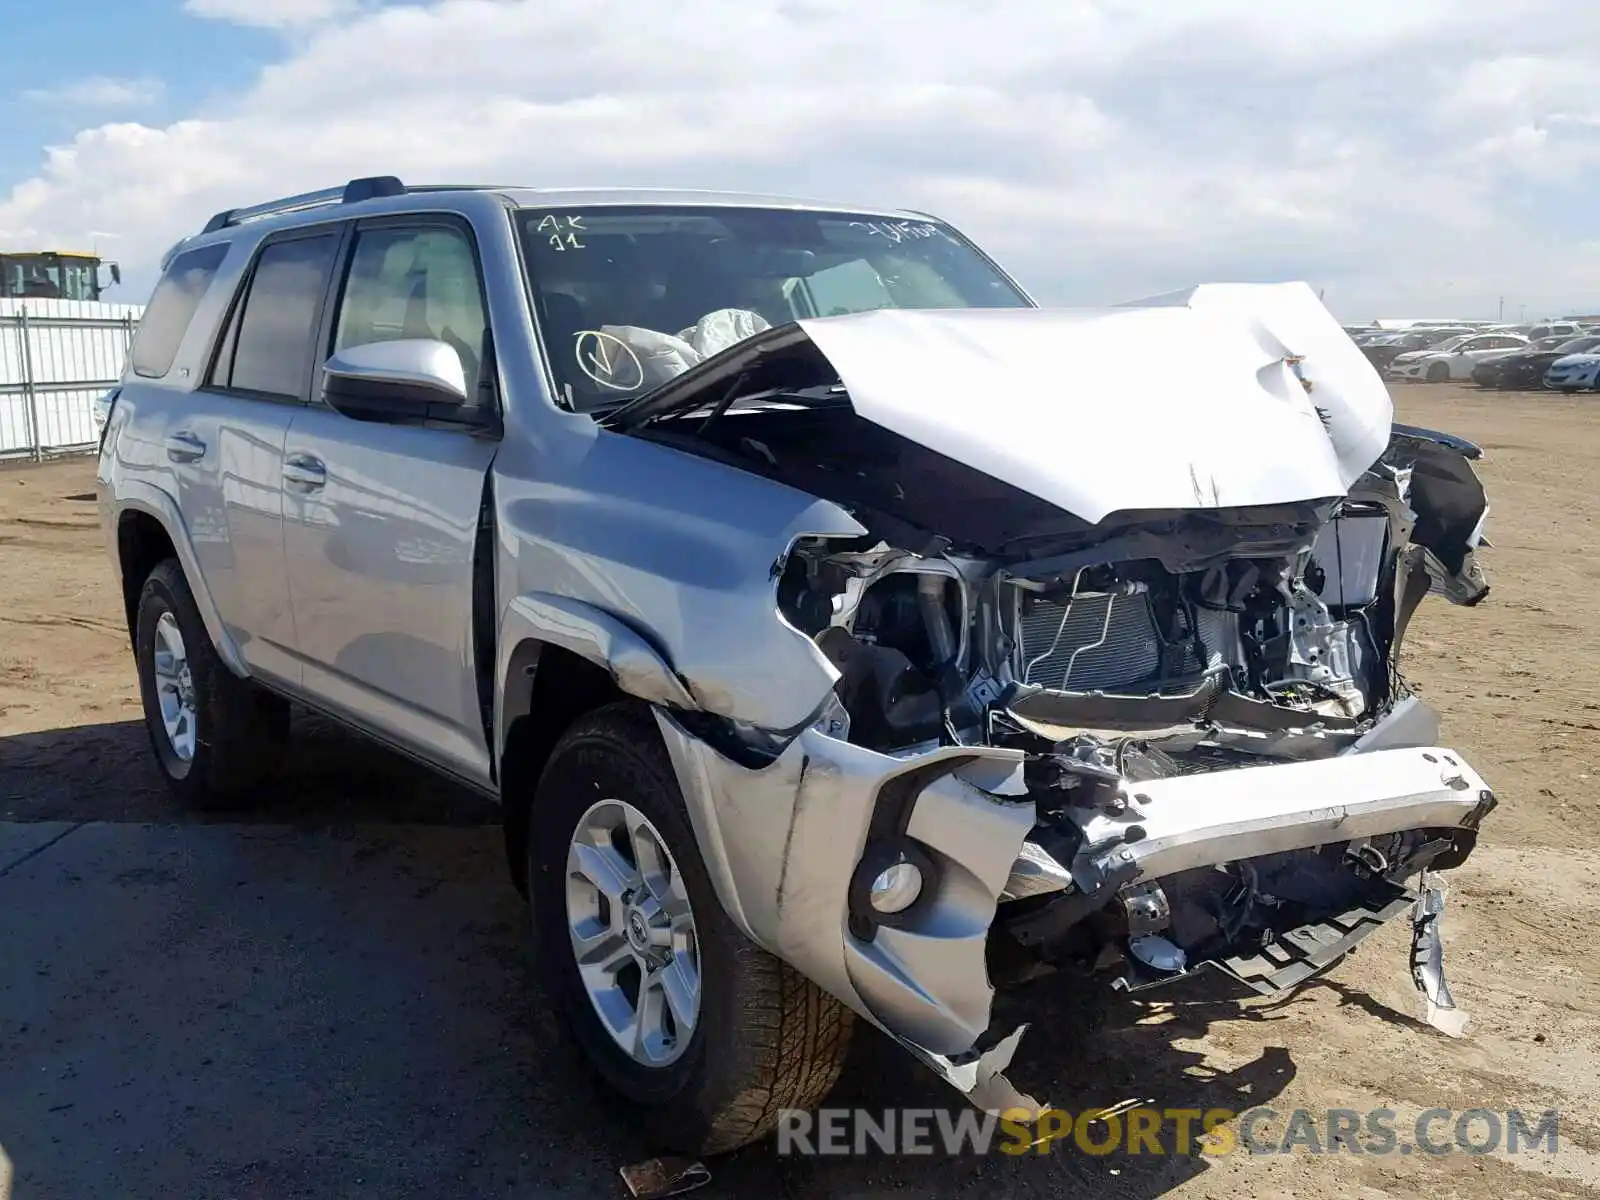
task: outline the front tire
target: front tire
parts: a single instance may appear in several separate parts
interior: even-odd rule
[[[1430,365],[1426,374],[1427,383],[1441,383],[1449,381],[1451,374],[1449,366],[1444,363],[1437,362]]]
[[[147,728],[158,763],[174,794],[188,806],[202,809],[229,806],[267,775],[288,737],[289,711],[285,701],[234,675],[222,661],[208,635],[180,565],[174,558],[159,563],[145,580],[136,612],[134,636],[135,656]]]
[[[724,912],[706,871],[669,758],[649,711],[631,703],[618,703],[579,718],[558,741],[538,786],[529,817],[528,874],[541,970],[586,1057],[614,1091],[645,1112],[661,1150],[698,1155],[730,1151],[771,1134],[784,1109],[810,1109],[821,1101],[838,1078],[850,1037],[854,1014],[804,977],[748,940]]]

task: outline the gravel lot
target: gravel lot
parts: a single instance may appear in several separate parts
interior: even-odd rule
[[[495,809],[331,728],[298,718],[296,753],[276,800],[229,823],[200,820],[172,806],[149,759],[126,635],[95,521],[89,459],[0,470],[0,1138],[18,1197],[623,1196],[616,1169],[649,1153],[649,1138],[592,1083],[530,970],[523,910],[504,875]],[[1019,1082],[1070,1110],[1142,1099],[1165,1107],[1396,1110],[1401,1131],[1424,1108],[1560,1110],[1557,1154],[1088,1156],[1068,1149],[1031,1157],[780,1159],[766,1146],[714,1162],[706,1196],[1351,1196],[1547,1197],[1600,1193],[1600,814],[1593,800],[1600,748],[1600,400],[1421,386],[1395,389],[1402,419],[1474,437],[1489,451],[1491,597],[1474,611],[1428,601],[1409,638],[1407,663],[1422,692],[1446,714],[1446,740],[1469,755],[1503,800],[1471,862],[1454,874],[1446,933],[1451,985],[1475,1024],[1457,1041],[1416,1022],[1403,924],[1385,930],[1320,982],[1288,1001],[1135,1002],[1054,991],[1024,1045]],[[837,1104],[946,1106],[947,1091],[877,1036],[861,1036]]]

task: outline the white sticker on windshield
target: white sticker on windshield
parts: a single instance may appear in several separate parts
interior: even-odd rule
[[[635,391],[643,385],[645,378],[644,367],[635,351],[619,337],[599,330],[585,330],[575,335],[575,354],[580,368],[588,378],[603,387],[619,391]]]

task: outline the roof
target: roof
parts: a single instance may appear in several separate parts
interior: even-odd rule
[[[232,229],[248,223],[266,233],[316,220],[385,215],[415,211],[426,196],[493,197],[496,202],[522,208],[557,206],[583,207],[637,205],[768,208],[808,211],[853,213],[895,220],[927,221],[939,219],[923,212],[836,203],[794,196],[724,191],[641,187],[586,188],[534,188],[518,185],[466,184],[407,185],[393,175],[355,178],[342,185],[284,197],[215,213],[199,232],[180,238],[160,259],[163,272],[178,253],[228,239]]]
[[[247,222],[268,221],[350,205],[368,205],[391,211],[409,209],[404,200],[415,196],[457,193],[491,194],[517,207],[633,205],[760,207],[800,210],[862,212],[894,219],[927,220],[929,215],[907,211],[843,205],[792,196],[703,190],[647,188],[558,188],[538,189],[515,185],[436,184],[408,186],[392,175],[356,178],[343,185],[297,194],[215,213],[198,236],[210,235]]]
[[[586,188],[534,188],[513,186],[489,188],[519,207],[545,207],[559,204],[585,207],[635,205],[785,208],[796,210],[860,212],[899,219],[926,220],[929,214],[780,194],[727,191],[638,187]]]

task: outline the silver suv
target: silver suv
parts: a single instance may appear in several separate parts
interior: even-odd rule
[[[833,1085],[856,1017],[880,1028],[983,1108],[1041,1108],[1003,1075],[1027,1024],[998,1016],[997,992],[1080,963],[1133,990],[1212,970],[1271,993],[1318,974],[1389,917],[1412,914],[1414,974],[1432,1021],[1460,1024],[1442,973],[1432,872],[1462,862],[1494,797],[1405,685],[1397,654],[1411,612],[1430,590],[1472,604],[1487,591],[1475,562],[1486,506],[1466,442],[1394,424],[1388,393],[1359,351],[1304,285],[1204,287],[1108,310],[1044,311],[966,237],[933,216],[718,194],[414,187],[383,177],[218,216],[168,254],[105,424],[97,479],[107,546],[119,573],[154,752],[175,791],[198,805],[242,801],[284,754],[290,700],[304,704],[502,802],[511,874],[527,895],[548,984],[597,1071],[650,1114],[663,1147],[713,1153],[759,1138]]]

